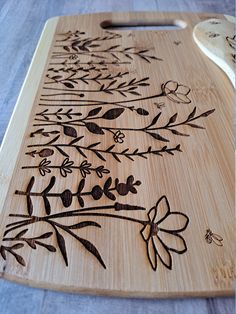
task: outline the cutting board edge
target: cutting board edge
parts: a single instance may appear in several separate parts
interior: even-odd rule
[[[0,272],[0,277],[12,281],[28,285],[34,287],[43,288],[48,286],[48,289],[51,289],[60,291],[84,293],[115,296],[130,297],[160,298],[165,297],[169,297],[173,298],[177,297],[193,297],[206,296],[204,297],[213,296],[220,296],[233,295],[234,293],[233,289],[225,291],[208,291],[204,292],[200,291],[196,291],[193,295],[192,291],[182,292],[183,296],[178,292],[180,291],[170,293],[166,292],[152,292],[147,294],[140,291],[132,291],[134,292],[116,290],[92,289],[81,287],[80,288],[72,286],[73,287],[68,286],[54,285],[42,282],[36,282],[15,276],[11,276],[10,274],[3,273],[2,275]],[[38,46],[36,50],[28,72],[23,85],[13,114],[6,133],[2,147],[3,148],[5,142],[16,152],[16,145],[13,144],[9,145],[9,140],[11,137],[7,135],[11,128],[16,128],[19,135],[19,130],[14,122],[20,117],[22,118],[23,114],[20,112],[22,108],[22,103],[27,107],[24,101],[24,93],[28,94],[27,93],[27,89],[25,85],[30,78],[30,71],[35,72],[31,68],[36,61],[37,63],[38,56],[41,60],[42,56],[38,51],[40,44],[43,39],[44,32],[48,31],[47,27],[51,28],[50,32],[52,31],[52,27],[54,24],[55,28],[56,28],[59,17],[53,17],[55,18],[50,18],[47,22],[40,38]],[[26,127],[23,129],[22,122],[20,131],[24,134]],[[34,95],[30,95],[34,98],[38,88],[35,88],[36,91]],[[9,182],[6,189],[7,191],[11,180],[9,178]],[[17,144],[20,150],[21,141]],[[0,156],[0,172],[1,170],[1,154]],[[27,121],[26,115],[24,113],[24,119]],[[29,112],[30,114],[31,107],[28,107]],[[13,165],[12,173],[15,170]],[[0,214],[2,209],[0,206]],[[1,193],[0,195],[0,202],[1,200]],[[45,52],[45,58],[47,55]],[[8,151],[6,155],[9,155]],[[49,25],[52,23],[53,25]]]
[[[37,45],[31,62],[29,68],[22,86],[15,106],[5,133],[0,150],[0,213],[2,212],[6,196],[11,180],[12,175],[14,170],[18,154],[20,150],[26,128],[27,128],[28,121],[41,78],[47,59],[50,48],[45,44],[49,41],[52,41],[59,18],[50,18],[45,24]],[[11,157],[11,163],[8,163],[9,157]],[[20,125],[17,121],[21,121]]]
[[[135,291],[108,289],[97,289],[85,287],[79,287],[49,284],[48,282],[42,282],[31,280],[26,280],[20,277],[16,276],[12,276],[4,271],[3,273],[0,273],[0,279],[2,279],[19,284],[22,284],[33,288],[42,289],[46,289],[54,291],[69,293],[84,294],[100,296],[116,297],[131,298],[143,298],[150,299],[157,298],[155,299],[168,298],[192,298],[192,297],[196,298],[221,297],[227,297],[234,296],[235,292],[234,288],[225,290],[222,289],[213,291],[205,291],[201,290],[197,291],[183,291],[161,292],[157,291],[155,292],[139,291]]]

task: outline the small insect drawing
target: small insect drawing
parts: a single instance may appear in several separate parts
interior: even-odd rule
[[[208,244],[211,244],[213,242],[218,246],[223,246],[223,238],[219,235],[214,233],[209,229],[206,230],[205,239]]]

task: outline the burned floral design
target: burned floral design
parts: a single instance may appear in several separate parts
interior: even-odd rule
[[[37,245],[42,246],[51,252],[61,251],[60,252],[66,266],[70,265],[67,250],[65,235],[71,236],[79,242],[89,252],[98,260],[102,267],[106,269],[105,263],[95,245],[86,239],[80,237],[77,232],[82,228],[91,227],[101,228],[102,226],[93,220],[83,220],[83,216],[95,219],[99,217],[110,219],[122,220],[131,223],[142,225],[141,235],[147,246],[147,256],[153,270],[157,271],[158,258],[164,266],[171,270],[172,268],[172,257],[170,252],[181,254],[187,252],[187,246],[185,240],[179,233],[183,231],[187,228],[189,220],[187,216],[180,212],[171,212],[166,196],[162,196],[158,201],[156,206],[152,207],[148,213],[148,220],[143,220],[132,217],[130,214],[139,211],[145,211],[147,208],[140,206],[116,202],[109,205],[86,207],[79,209],[53,214],[48,212],[46,216],[39,217],[32,215],[33,211],[27,215],[15,214],[10,214],[11,217],[19,218],[23,218],[23,220],[16,221],[7,225],[3,240],[4,242],[17,243],[10,246],[2,245],[0,248],[0,255],[6,260],[6,252],[12,254],[20,265],[27,266],[23,257],[14,250],[23,249],[26,244],[33,249],[37,249]],[[7,236],[8,234],[25,227],[39,222],[46,223],[53,230],[37,237],[24,237],[28,229],[23,229],[14,236]],[[137,192],[134,185],[140,185],[139,181],[135,182],[131,175],[127,180],[126,184],[116,181],[116,185],[115,189],[125,196],[127,192],[124,186],[128,186],[129,191],[133,193]],[[42,239],[50,238],[54,234],[54,238],[58,245],[58,251],[53,245],[42,242]],[[77,217],[78,221],[71,225],[67,225],[63,224],[63,218]],[[70,190],[65,190],[60,197],[72,197]],[[108,179],[105,184],[109,186],[112,180]],[[128,212],[130,215],[121,215],[120,212]],[[77,190],[83,189],[83,184]],[[94,191],[99,188],[95,187]]]
[[[182,103],[187,104],[191,102],[191,101],[188,97],[189,92],[190,94],[190,88],[175,81],[170,81],[172,80],[168,81],[164,84],[162,86],[162,91],[165,96],[172,101],[178,103]]]
[[[119,130],[116,132],[115,131],[113,138],[115,143],[122,143],[124,142],[125,134],[123,133]]]
[[[172,259],[171,252],[182,254],[186,252],[187,248],[186,243],[184,239],[179,233],[183,231],[187,228],[189,222],[189,218],[184,214],[180,212],[171,212],[169,203],[165,195],[159,199],[156,205],[149,210],[148,215],[148,221],[146,225],[142,228],[141,233],[142,237],[146,244],[147,253],[149,261],[153,270],[156,270],[158,265],[158,259],[166,267],[169,269],[172,269]]]

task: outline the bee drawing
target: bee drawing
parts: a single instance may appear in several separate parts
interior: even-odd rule
[[[206,230],[205,239],[208,244],[211,244],[213,242],[218,246],[223,246],[223,242],[222,244],[223,238],[219,235],[214,233],[209,229]]]

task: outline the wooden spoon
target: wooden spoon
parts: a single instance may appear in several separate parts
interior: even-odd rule
[[[193,33],[193,37],[195,41],[201,50],[213,61],[224,71],[229,78],[235,88],[235,65],[236,61],[235,52],[236,39],[235,30],[235,21],[224,20],[220,19],[213,18],[199,23],[194,27]]]

